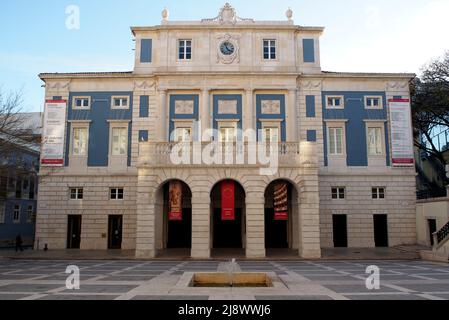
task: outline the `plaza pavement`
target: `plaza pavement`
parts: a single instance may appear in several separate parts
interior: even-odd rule
[[[275,287],[271,288],[193,288],[186,286],[193,272],[213,272],[219,270],[221,261],[165,261],[85,260],[50,261],[46,260],[15,260],[5,259],[0,261],[0,300],[147,300],[307,300],[449,300],[449,264],[410,260],[387,261],[383,260],[361,261],[238,261],[240,269],[244,272],[266,272],[277,279]],[[66,277],[65,270],[68,265],[75,265],[80,268],[81,278],[81,290],[71,291],[65,288]],[[380,290],[368,290],[364,284],[367,279],[366,268],[374,264],[380,268]]]

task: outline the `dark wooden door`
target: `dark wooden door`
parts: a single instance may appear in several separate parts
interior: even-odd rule
[[[388,247],[389,245],[388,232],[388,220],[387,215],[374,215],[374,227],[375,243],[376,247]]]
[[[265,236],[266,248],[289,248],[288,241],[288,221],[278,220],[274,220],[274,209],[268,207],[265,211]]]
[[[430,242],[432,247],[434,245],[434,241],[433,234],[438,231],[437,228],[437,223],[436,219],[428,219],[428,224],[429,228]]]
[[[123,218],[123,216],[117,215],[111,215],[110,217],[109,215],[108,237],[108,249],[121,249],[122,243]]]
[[[231,221],[223,221],[221,216],[222,212],[221,208],[216,208],[214,211],[213,223],[214,225],[214,248],[242,248],[242,209],[235,209],[235,220]]]
[[[69,215],[68,218],[67,242],[67,248],[70,249],[80,249],[81,237],[82,216],[80,215]]]
[[[345,215],[333,215],[333,229],[334,247],[338,248],[339,247],[348,247],[347,226],[347,216]]]
[[[183,208],[183,221],[168,221],[168,237],[167,248],[171,249],[176,248],[191,248],[192,238],[192,208]]]

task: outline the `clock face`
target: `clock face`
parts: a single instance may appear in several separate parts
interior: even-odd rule
[[[227,56],[231,55],[235,52],[235,48],[234,44],[229,41],[224,41],[220,46],[220,50],[223,55],[227,55]]]

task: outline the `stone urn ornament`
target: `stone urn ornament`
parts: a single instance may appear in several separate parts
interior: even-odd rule
[[[287,11],[286,12],[286,16],[289,21],[292,21],[293,15],[293,10],[289,7]]]

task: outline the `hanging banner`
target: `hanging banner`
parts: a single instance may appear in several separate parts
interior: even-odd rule
[[[221,189],[222,211],[222,220],[225,221],[231,221],[235,220],[235,182],[233,181],[223,181],[221,184]]]
[[[182,211],[182,183],[178,181],[173,181],[175,182],[170,182],[169,187],[169,221],[181,221],[183,220]]]
[[[288,187],[286,182],[276,182],[274,188],[274,219],[277,220],[288,220]]]
[[[41,166],[64,166],[64,152],[65,130],[67,102],[67,100],[47,100],[45,104],[43,127],[44,128],[42,140],[41,161]]]
[[[391,99],[389,102],[390,117],[391,139],[392,161],[392,166],[414,166],[414,159],[413,142],[412,131],[411,112],[410,99]]]

